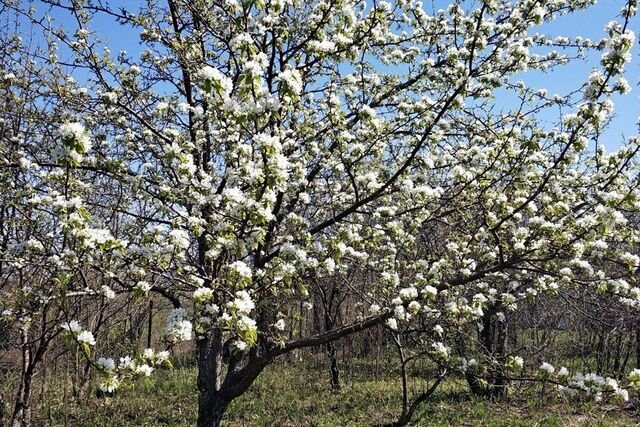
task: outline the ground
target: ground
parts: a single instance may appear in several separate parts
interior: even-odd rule
[[[278,363],[268,368],[245,396],[233,402],[227,413],[226,426],[371,426],[396,419],[400,406],[400,384],[393,371],[354,364],[343,368],[343,387],[340,393],[331,393],[327,373],[320,363]],[[98,398],[90,395],[81,401],[66,400],[60,386],[50,379],[49,388],[41,402],[34,411],[35,425],[68,426],[180,426],[193,425],[195,421],[197,396],[195,385],[195,369],[187,364],[178,365],[175,369],[160,371],[150,377],[137,381],[133,386],[121,390],[111,399]],[[590,402],[572,403],[564,401],[548,393],[543,397],[537,387],[495,402],[470,397],[462,380],[451,379],[442,384],[430,402],[424,404],[413,420],[415,426],[614,426],[637,425],[634,411],[613,405],[598,405]],[[413,379],[414,391],[426,382]]]

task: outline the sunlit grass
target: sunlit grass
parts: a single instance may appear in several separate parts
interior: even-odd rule
[[[232,403],[226,417],[226,426],[370,426],[394,420],[400,409],[400,383],[393,369],[380,372],[377,379],[371,373],[367,374],[356,364],[345,372],[342,390],[338,393],[331,393],[327,372],[310,365],[278,363],[267,368],[247,394]],[[87,394],[81,401],[65,400],[60,379],[51,378],[48,393],[34,410],[35,425],[102,426],[182,426],[195,424],[197,407],[196,372],[194,367],[184,366],[171,370],[161,371],[119,391],[114,398],[106,399]],[[452,379],[443,383],[431,400],[418,411],[414,425],[425,426],[611,426],[637,425],[634,414],[614,407],[606,407],[588,403],[577,404],[565,402],[551,396],[543,398],[534,390],[520,396],[512,396],[499,401],[492,401],[469,397],[464,380]],[[411,385],[414,392],[427,385],[428,380],[412,378]]]

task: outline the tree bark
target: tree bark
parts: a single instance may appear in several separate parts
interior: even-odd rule
[[[330,342],[331,343],[327,343],[327,351],[330,362],[331,383],[331,387],[334,392],[339,391],[341,387],[340,380],[340,373],[339,371],[336,350],[334,343]]]
[[[11,420],[11,427],[30,427],[31,423],[31,408],[30,403],[32,391],[33,367],[30,351],[26,345],[27,338],[25,333],[23,333],[23,342],[25,342],[22,353],[22,368],[21,379],[18,392],[16,396],[14,409]]]
[[[498,304],[488,308],[481,318],[482,322],[483,328],[480,334],[480,341],[488,360],[488,370],[487,385],[483,386],[478,376],[471,372],[465,374],[471,393],[478,396],[487,396],[493,398],[505,395],[508,384],[505,367],[507,356],[507,348],[508,326],[507,319],[500,321],[492,317],[503,308]]]
[[[197,427],[221,427],[223,416],[230,402],[222,398],[219,393],[214,393],[213,395],[209,394],[201,394],[199,401],[198,416]]]
[[[486,388],[483,386],[478,377],[470,372],[466,372],[465,377],[470,389],[471,393],[476,396],[484,396],[486,392]]]
[[[0,427],[4,427],[4,411],[5,405],[4,400],[1,395],[0,398]]]
[[[335,343],[333,341],[326,343],[326,349],[330,364],[330,375],[332,392],[340,391],[340,382],[336,348]],[[324,328],[325,332],[334,329],[335,318],[331,314],[333,298],[336,291],[332,290],[330,301],[323,301],[324,307]]]
[[[507,318],[502,322],[496,321],[495,327],[497,335],[493,357],[495,363],[492,375],[493,376],[491,384],[490,395],[492,398],[506,396],[507,386],[508,384],[505,367],[507,355],[507,341],[508,327]]]
[[[153,318],[153,301],[154,300],[150,299],[149,304],[149,309],[147,331],[147,348],[151,348],[152,346],[152,340]]]
[[[197,427],[217,427],[221,425],[222,417],[226,408],[230,402],[222,398],[220,391],[223,358],[223,346],[221,334],[220,330],[214,329],[207,337],[200,339],[197,343],[197,357],[198,373],[197,384],[199,392],[198,418],[197,423]]]

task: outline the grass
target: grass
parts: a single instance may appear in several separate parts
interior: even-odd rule
[[[327,426],[369,426],[394,420],[400,408],[400,384],[392,368],[376,378],[357,366],[344,374],[344,385],[340,393],[331,393],[326,372],[310,365],[278,363],[267,368],[247,394],[232,403],[226,415],[226,426]],[[197,392],[195,388],[195,368],[186,366],[172,370],[161,371],[122,390],[112,399],[99,399],[91,395],[81,401],[65,401],[60,387],[51,381],[50,390],[34,409],[35,426],[182,426],[195,424],[197,404]],[[469,397],[464,381],[452,379],[443,383],[430,402],[422,406],[414,418],[416,426],[612,426],[638,425],[633,413],[616,408],[586,403],[569,403],[553,397],[540,398],[536,390],[531,390],[523,395],[495,402]],[[413,378],[412,383],[414,391],[425,385],[426,381]]]

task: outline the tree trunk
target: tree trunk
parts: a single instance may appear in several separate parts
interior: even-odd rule
[[[16,399],[14,410],[12,415],[11,424],[12,427],[29,427],[31,424],[31,405],[30,405],[32,390],[32,379],[33,373],[31,369],[29,369],[25,372],[23,372],[19,389]]]
[[[487,386],[483,386],[478,376],[471,372],[465,374],[471,393],[478,396],[487,396],[493,398],[505,395],[508,386],[507,382],[505,365],[507,357],[507,347],[508,327],[507,318],[502,322],[493,318],[495,314],[501,310],[501,305],[497,304],[488,308],[481,318],[483,327],[479,337],[484,352],[489,360],[488,367]]]
[[[152,298],[149,302],[149,309],[147,331],[147,348],[151,348],[152,346],[152,340],[153,318],[153,302]]]
[[[222,418],[230,402],[223,400],[218,392],[211,395],[207,394],[207,395],[201,393],[199,401],[197,427],[220,427],[222,424]]]
[[[17,398],[11,421],[11,427],[30,427],[31,423],[31,408],[30,404],[31,386],[31,380],[29,379],[27,384],[21,384],[20,388],[19,397]]]
[[[331,387],[334,392],[339,391],[341,387],[340,384],[340,375],[338,365],[336,350],[334,343],[331,342],[327,344],[327,351],[330,361],[331,383]]]
[[[488,359],[491,359],[494,351],[494,334],[493,323],[491,318],[496,311],[495,306],[490,306],[483,314],[481,319],[482,325],[482,329],[479,333],[479,340],[482,347],[481,351],[485,353]],[[472,394],[478,396],[487,396],[490,392],[489,387],[482,384],[480,377],[471,372],[466,372],[465,375],[469,387]]]
[[[326,349],[330,364],[330,378],[332,391],[336,392],[340,390],[340,382],[338,364],[336,347],[334,342],[328,342],[325,347]],[[327,297],[323,295],[324,323],[324,332],[329,331],[334,328],[336,321],[336,317],[332,315],[333,305],[336,295],[336,288],[333,287],[329,296]]]
[[[507,387],[507,383],[505,367],[507,355],[507,341],[508,327],[507,318],[502,322],[496,321],[495,327],[497,334],[493,358],[495,361],[495,368],[494,366],[492,385],[490,392],[491,397],[503,397],[506,393]]]
[[[483,386],[478,377],[470,372],[466,372],[465,377],[469,386],[471,393],[476,396],[484,396],[486,393],[486,388]]]
[[[198,375],[197,382],[199,394],[198,414],[197,427],[216,427],[220,426],[223,415],[227,407],[230,402],[222,398],[220,391],[223,359],[223,346],[221,334],[219,330],[215,329],[207,337],[200,339],[197,343],[197,359]]]
[[[20,385],[16,396],[14,409],[11,420],[11,427],[29,427],[31,424],[31,408],[30,403],[32,391],[32,384],[34,369],[33,361],[31,359],[31,353],[28,346],[28,337],[26,331],[22,330],[22,368]]]

